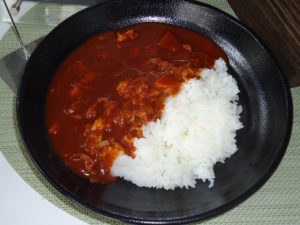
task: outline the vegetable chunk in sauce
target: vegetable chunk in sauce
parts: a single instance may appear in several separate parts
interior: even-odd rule
[[[182,84],[192,78],[200,79],[198,75],[201,69],[212,67],[216,59],[221,57],[226,60],[226,55],[216,44],[206,37],[194,32],[170,25],[150,23],[148,24],[139,24],[123,30],[107,32],[91,37],[65,59],[56,72],[50,87],[46,105],[46,120],[48,127],[48,132],[53,146],[55,150],[69,168],[77,174],[86,178],[95,183],[108,183],[116,179],[109,173],[114,161],[120,154],[126,154],[135,158],[134,139],[143,137],[142,126],[159,118],[163,112],[165,99],[170,96],[176,95],[180,90]]]

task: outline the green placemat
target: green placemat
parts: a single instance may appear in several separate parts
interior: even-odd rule
[[[248,224],[293,225],[299,225],[300,223],[300,151],[299,147],[300,143],[300,87],[292,90],[294,106],[294,122],[292,135],[290,143],[284,158],[279,167],[271,178],[262,188],[246,201],[237,207],[222,215],[201,223],[204,225],[230,225],[239,224],[244,225]],[[0,150],[18,174],[37,192],[52,203],[70,214],[90,224],[121,224],[120,222],[111,220],[89,211],[75,204],[67,199],[49,184],[34,166],[25,150],[16,126],[15,107],[15,96],[0,78]],[[47,34],[53,27],[40,24],[19,24],[18,26],[26,44],[27,43]],[[0,58],[18,48],[19,45],[12,31],[10,29],[1,41],[0,39]],[[23,17],[23,20],[37,21],[41,15],[40,13],[46,5],[38,4]],[[217,7],[233,15],[233,11],[225,0],[205,0],[204,2]],[[54,12],[58,10],[59,5],[51,4],[50,7]]]

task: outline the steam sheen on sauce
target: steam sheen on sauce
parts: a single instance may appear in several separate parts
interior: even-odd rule
[[[182,84],[192,78],[201,79],[198,75],[202,68],[211,68],[218,57],[227,60],[225,53],[210,39],[197,33],[170,25],[150,23],[136,25],[122,30],[107,32],[94,36],[88,39],[65,59],[56,72],[50,86],[46,104],[46,119],[49,135],[54,149],[69,168],[77,174],[86,178],[95,183],[108,183],[116,179],[109,173],[113,162],[121,154],[126,154],[135,158],[134,138],[143,138],[142,126],[160,117],[164,107],[164,102],[167,97],[176,95],[180,90]]]

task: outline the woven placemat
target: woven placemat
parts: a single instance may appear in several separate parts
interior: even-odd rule
[[[204,225],[228,225],[241,224],[239,225],[257,224],[284,225],[282,224],[300,225],[300,152],[299,146],[300,142],[300,87],[292,90],[294,106],[294,122],[291,140],[284,158],[279,167],[271,178],[262,188],[246,201],[237,207],[222,215],[201,223]],[[0,150],[11,165],[15,170],[33,189],[50,202],[72,215],[90,224],[122,224],[120,222],[105,218],[86,209],[78,205],[67,199],[49,184],[39,172],[29,158],[21,139],[16,125],[15,106],[15,96],[0,78]],[[29,42],[47,34],[54,27],[44,25],[38,22],[45,8],[45,4],[38,4],[24,16],[23,21],[31,21],[30,24],[19,24],[18,26],[26,44]],[[19,45],[12,31],[13,30],[9,30],[0,42],[0,58],[18,48]],[[234,16],[233,12],[225,0],[206,0],[205,2],[221,9]],[[55,4],[47,4],[47,8],[55,12],[59,10],[60,6]],[[36,19],[37,23],[31,23]]]

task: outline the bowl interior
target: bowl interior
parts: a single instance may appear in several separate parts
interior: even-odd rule
[[[231,208],[248,197],[263,184],[272,173],[280,161],[287,145],[291,128],[291,102],[288,88],[284,79],[273,60],[263,46],[250,32],[229,16],[209,6],[189,1],[150,1],[112,1],[86,9],[65,21],[47,36],[31,56],[24,73],[18,95],[17,110],[19,121],[20,129],[30,154],[34,162],[49,181],[62,193],[79,203],[102,214],[129,222],[159,223],[172,222],[177,223],[194,221],[212,216]],[[208,36],[218,44],[227,54],[230,60],[229,71],[237,80],[240,91],[240,103],[243,108],[241,118],[244,128],[238,131],[236,139],[239,151],[227,160],[225,164],[218,163],[215,167],[216,178],[214,187],[210,189],[200,180],[194,189],[178,189],[170,191],[141,188],[120,179],[115,183],[107,185],[99,185],[91,184],[75,175],[67,169],[56,155],[49,142],[45,126],[44,109],[48,88],[55,70],[66,56],[88,37],[93,34],[108,30],[117,29],[144,22],[155,22],[172,24],[190,29]]]

